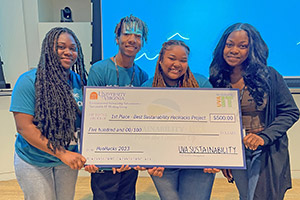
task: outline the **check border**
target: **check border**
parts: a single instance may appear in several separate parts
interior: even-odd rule
[[[87,119],[87,112],[90,110],[86,108],[87,101],[87,93],[92,90],[99,91],[112,91],[116,92],[131,91],[135,91],[135,93],[139,93],[140,91],[144,91],[148,92],[153,91],[162,91],[174,93],[174,92],[187,91],[211,91],[222,94],[223,92],[228,93],[236,93],[238,98],[239,92],[237,89],[224,89],[202,88],[139,88],[117,87],[105,87],[85,86],[84,89],[84,97],[83,102],[81,134],[80,147],[80,153],[82,153],[85,157],[87,153],[83,150],[83,146],[88,146],[85,142],[87,135],[97,135],[97,133],[85,131],[85,127],[87,123],[90,119]],[[241,169],[245,169],[245,151],[242,142],[242,136],[243,138],[242,129],[240,103],[236,97],[238,108],[237,115],[235,116],[235,120],[228,123],[238,124],[240,131],[240,139],[241,147],[239,153],[241,156],[242,162],[237,166],[228,164],[224,165],[218,165],[202,164],[194,166],[195,165],[171,164],[160,164],[142,163],[138,164],[134,163],[129,163],[130,167],[131,166],[137,166],[137,165],[145,167],[161,166],[169,168],[202,168],[211,167],[222,168]],[[111,119],[106,122],[122,123],[125,122],[133,122],[137,124],[142,123],[146,121],[166,124],[179,123],[185,123],[185,122],[194,124],[201,123],[208,123],[207,121],[203,121],[173,120],[163,120],[159,119],[155,120],[151,119],[147,120],[117,119]],[[128,162],[125,160],[119,163],[107,163],[104,161],[99,160],[97,164],[93,163],[87,162],[87,164],[94,164],[99,167],[119,167],[123,164],[127,164]],[[109,152],[101,151],[102,154],[114,153],[119,154],[136,154],[144,152],[138,149],[131,152],[113,151],[107,151]],[[112,135],[117,135],[119,136],[124,134],[113,132],[102,132],[101,135],[103,137],[109,137]],[[205,136],[216,137],[220,135],[218,133],[212,134],[202,133],[198,133],[198,134],[198,136],[205,137]],[[157,133],[155,134],[160,136],[164,135],[165,136],[176,137],[177,133],[170,132],[165,134]],[[152,136],[156,133],[150,132],[146,132],[142,135],[148,135]],[[197,135],[197,134],[184,134],[185,136],[190,137]],[[131,136],[137,136],[141,134],[137,132],[138,133],[131,133]],[[95,155],[101,152],[94,151]],[[219,114],[218,112],[210,113],[211,114]],[[213,122],[216,123],[223,123],[221,122]]]

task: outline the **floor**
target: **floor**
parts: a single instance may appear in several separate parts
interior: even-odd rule
[[[227,183],[224,178],[216,178],[213,189],[212,193],[211,200],[238,200],[238,194],[236,189],[234,185]],[[137,184],[137,200],[159,200],[158,195],[150,178],[148,177],[139,177]],[[0,181],[0,200],[19,200],[23,199],[23,195],[21,190],[16,180],[12,180],[8,181]],[[75,200],[92,200],[92,194],[90,188],[89,181],[90,183],[90,177],[83,176],[78,178],[76,189]],[[293,179],[293,188],[287,192],[285,196],[285,200],[300,200],[300,179]]]

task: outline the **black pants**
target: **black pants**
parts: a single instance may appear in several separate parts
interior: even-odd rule
[[[104,171],[104,173],[92,173],[91,176],[91,186],[93,194],[93,199],[96,200],[135,200],[135,190],[136,182],[138,175],[138,171],[133,169],[120,173],[113,174],[112,171]]]

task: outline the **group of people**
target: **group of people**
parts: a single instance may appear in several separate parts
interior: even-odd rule
[[[84,168],[91,173],[91,186],[94,199],[109,200],[134,200],[136,181],[138,177],[138,170],[147,170],[151,176],[161,200],[203,200],[210,199],[215,174],[221,170],[229,182],[235,181],[241,200],[264,199],[268,200],[283,199],[285,193],[291,186],[291,180],[287,131],[298,119],[299,111],[287,86],[282,77],[274,68],[267,66],[268,48],[260,34],[252,25],[244,23],[236,23],[227,28],[221,37],[213,53],[209,79],[190,70],[188,63],[190,49],[183,41],[170,40],[163,43],[157,62],[154,77],[149,79],[148,74],[133,61],[147,39],[148,31],[147,25],[140,19],[131,15],[121,19],[115,29],[116,42],[119,48],[116,55],[95,63],[87,74],[84,64],[81,46],[75,34],[68,28],[57,27],[50,30],[43,40],[40,59],[37,69],[30,70],[19,77],[13,91],[10,110],[14,115],[18,134],[15,143],[15,174],[26,199],[53,199],[66,200],[74,198],[76,181],[79,169]],[[203,169],[171,168],[156,167],[149,169],[138,167],[123,166],[120,168],[104,169],[91,165],[85,165],[86,160],[78,151],[78,143],[80,126],[83,86],[92,86],[163,87],[212,88],[238,88],[240,92],[242,122],[246,135],[243,139],[246,151],[246,170],[238,170],[207,168]]]

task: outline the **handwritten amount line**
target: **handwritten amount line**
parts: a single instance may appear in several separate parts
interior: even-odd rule
[[[119,133],[113,132],[88,132],[88,134],[97,134],[110,135],[114,134],[114,135],[118,134],[125,135],[123,134],[138,135],[151,135],[162,136],[166,135],[183,136],[217,136],[217,137],[221,134],[217,133],[202,133],[194,134],[178,133],[153,133],[137,132],[117,132]]]

